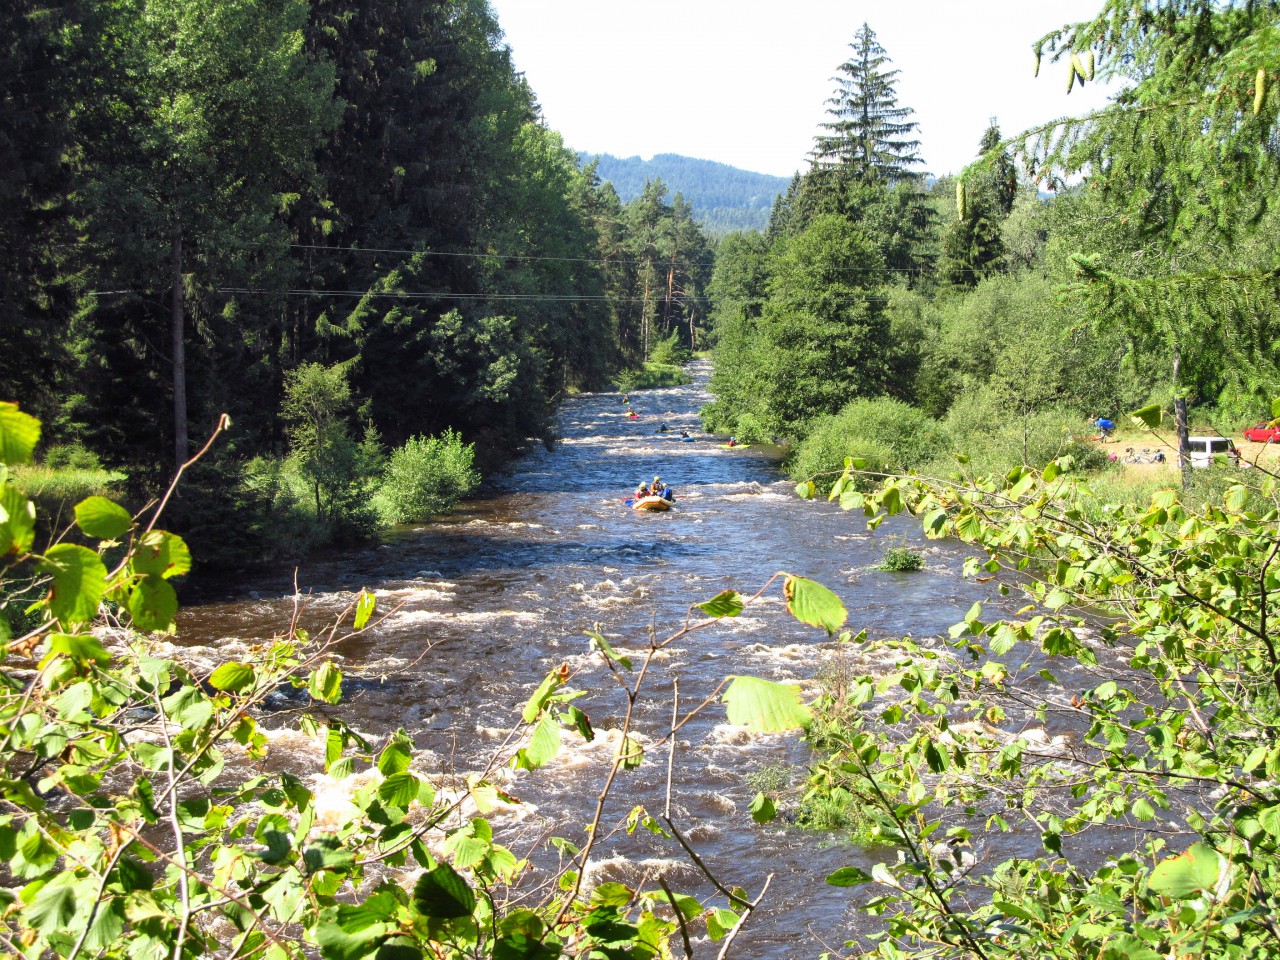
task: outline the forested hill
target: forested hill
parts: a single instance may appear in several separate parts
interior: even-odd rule
[[[789,178],[746,171],[721,163],[673,154],[658,154],[648,161],[638,157],[620,158],[607,154],[580,154],[580,161],[585,165],[594,159],[598,161],[597,172],[601,179],[610,182],[623,202],[640,196],[647,181],[661,179],[672,195],[679,193],[693,205],[695,217],[709,234],[720,235],[736,230],[762,229],[766,226],[775,197],[786,190]]]

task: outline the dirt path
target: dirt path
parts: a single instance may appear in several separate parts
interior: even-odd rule
[[[1103,448],[1109,454],[1114,454],[1130,476],[1168,476],[1171,481],[1177,476],[1177,463],[1176,448],[1171,444],[1162,444],[1148,436],[1121,436],[1106,443]],[[1234,442],[1241,455],[1241,464],[1257,464],[1274,471],[1280,469],[1280,443],[1263,444],[1235,438]],[[1125,462],[1128,450],[1141,457],[1161,451],[1165,454],[1164,463],[1144,462]]]

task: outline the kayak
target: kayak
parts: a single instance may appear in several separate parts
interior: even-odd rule
[[[732,445],[726,443],[717,445],[722,449],[745,449],[750,448],[751,444],[739,443]]]
[[[666,511],[672,508],[672,501],[660,496],[651,495],[646,497],[629,499],[625,502],[635,510],[640,511]]]

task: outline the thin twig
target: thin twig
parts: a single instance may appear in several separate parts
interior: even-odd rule
[[[730,948],[737,935],[753,912],[763,900],[774,875],[770,873],[766,878],[759,894],[755,900],[745,905],[745,909],[728,935],[720,951],[717,955],[717,960],[725,960],[729,955]]]

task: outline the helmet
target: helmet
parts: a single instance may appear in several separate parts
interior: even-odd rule
[[[659,476],[655,475],[652,482],[656,483],[661,481],[660,480]]]

